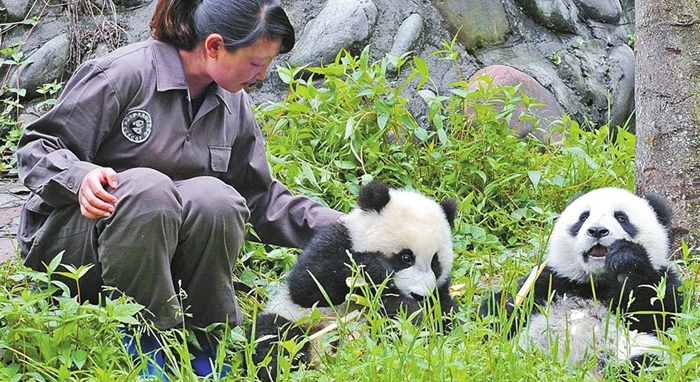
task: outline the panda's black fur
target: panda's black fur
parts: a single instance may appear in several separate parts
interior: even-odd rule
[[[658,361],[664,354],[660,352],[658,332],[668,330],[674,324],[675,314],[681,310],[684,298],[678,288],[683,284],[669,259],[670,239],[668,230],[671,220],[671,210],[663,199],[655,195],[637,196],[625,190],[616,188],[601,188],[577,197],[562,212],[553,229],[547,249],[547,265],[536,280],[532,293],[533,305],[526,302],[516,309],[513,298],[501,292],[494,293],[483,300],[479,312],[482,317],[504,313],[510,317],[516,313],[524,323],[519,333],[517,319],[511,327],[511,334],[518,338],[521,346],[538,346],[550,354],[566,355],[568,361],[577,362],[593,354],[598,357],[598,367],[592,373],[605,373],[604,368],[612,367],[619,372],[626,369],[636,372],[642,365]],[[663,299],[659,300],[653,287],[659,286],[665,277],[665,291]]]
[[[320,228],[300,255],[282,287],[270,300],[264,311],[257,316],[254,326],[256,343],[253,361],[257,366],[268,356],[272,357],[269,364],[258,371],[258,378],[263,380],[276,379],[277,359],[276,345],[281,339],[296,337],[298,341],[315,330],[295,323],[310,312],[312,307],[320,308],[333,306],[335,313],[344,311],[341,305],[346,303],[350,289],[345,280],[354,275],[351,263],[357,264],[371,285],[382,285],[381,300],[384,312],[392,318],[401,312],[421,318],[421,301],[431,296],[437,296],[445,318],[459,309],[449,294],[451,265],[454,257],[451,233],[456,212],[456,202],[452,198],[438,203],[417,192],[390,188],[382,182],[373,181],[361,189],[356,208],[336,223]],[[310,362],[312,350],[308,341],[292,362]],[[361,293],[361,289],[355,288],[352,293]]]

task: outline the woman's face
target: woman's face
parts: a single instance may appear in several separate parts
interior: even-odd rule
[[[208,75],[221,87],[231,92],[237,92],[253,83],[266,77],[266,72],[271,62],[279,53],[281,46],[281,39],[260,38],[251,45],[237,49],[233,52],[226,49],[221,41],[207,44],[208,58],[206,68]]]

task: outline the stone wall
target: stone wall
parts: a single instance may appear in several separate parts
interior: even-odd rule
[[[429,64],[433,87],[424,90],[437,94],[445,93],[452,82],[485,73],[494,77],[497,83],[512,85],[523,83],[530,94],[547,105],[539,111],[543,126],[563,113],[570,113],[577,121],[587,120],[598,126],[608,123],[621,125],[629,121],[633,128],[634,90],[634,0],[281,0],[297,30],[297,44],[292,52],[278,57],[268,79],[249,91],[256,102],[282,99],[287,89],[274,73],[275,64],[316,65],[332,61],[342,47],[356,54],[369,44],[374,59],[411,52],[423,58]],[[36,2],[29,0],[0,0],[0,7],[6,9],[0,15],[10,27],[2,30],[2,48],[15,45],[31,62],[18,70],[6,65],[0,67],[5,83],[27,89],[27,99],[42,98],[35,90],[43,84],[65,80],[75,66],[86,59],[104,54],[119,45],[148,38],[148,22],[155,6],[155,0],[82,0]],[[434,53],[454,39],[458,54],[457,67]],[[420,99],[420,95],[408,93],[406,97]],[[35,16],[38,23],[26,22]],[[23,117],[28,120],[36,116],[28,115]]]

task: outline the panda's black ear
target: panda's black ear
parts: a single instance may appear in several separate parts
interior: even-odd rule
[[[454,222],[456,214],[457,208],[457,202],[454,198],[450,198],[441,202],[440,204],[445,214],[449,224],[451,228],[454,228]]]
[[[662,225],[666,227],[670,227],[672,216],[672,212],[665,198],[664,198],[657,194],[652,193],[648,193],[642,196],[650,205],[656,214],[659,221]]]
[[[358,205],[362,210],[369,211],[373,210],[379,213],[387,205],[390,199],[389,192],[389,187],[381,181],[373,180],[372,182],[362,187],[358,199]]]

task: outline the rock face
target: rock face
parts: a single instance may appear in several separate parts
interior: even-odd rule
[[[419,56],[428,64],[432,80],[426,91],[444,95],[453,81],[463,81],[480,73],[501,73],[497,80],[510,84],[519,80],[523,91],[532,91],[547,106],[540,127],[545,126],[555,113],[568,113],[580,121],[587,120],[598,126],[609,123],[616,125],[628,123],[633,127],[634,52],[628,44],[633,40],[634,0],[281,0],[297,30],[297,43],[292,52],[278,57],[273,64],[316,65],[333,61],[341,49],[357,54],[369,44],[373,60],[389,54],[396,56],[410,52]],[[103,0],[91,10],[71,8],[71,3],[52,0],[41,6],[22,0],[0,0],[0,8],[7,8],[0,16],[13,25],[2,34],[3,47],[10,47],[33,60],[19,69],[10,65],[0,65],[0,75],[26,87],[28,100],[37,95],[35,87],[56,81],[64,81],[76,65],[86,59],[104,54],[116,46],[148,38],[148,24],[157,0]],[[279,100],[285,96],[286,86],[273,72],[268,78],[251,91],[254,101]],[[456,60],[446,60],[444,55],[434,53],[448,48],[457,53]],[[529,127],[514,125],[513,129],[519,134]],[[38,16],[36,25],[23,21]],[[421,99],[417,94],[405,94],[410,99]]]

